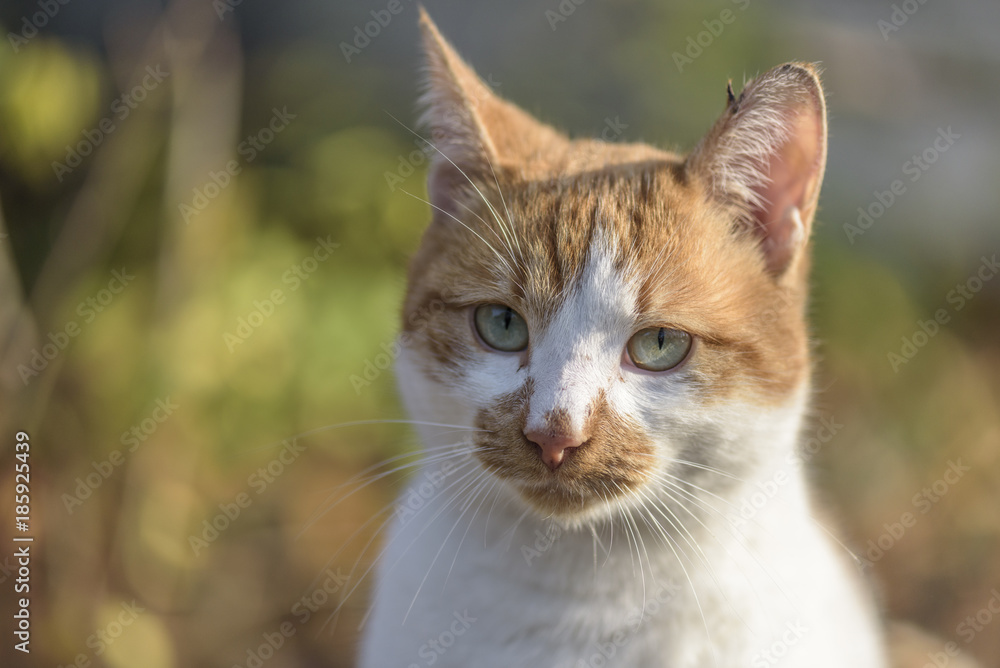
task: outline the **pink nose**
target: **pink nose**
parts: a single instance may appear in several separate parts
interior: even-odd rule
[[[586,441],[585,437],[578,435],[571,435],[542,431],[525,431],[525,437],[539,447],[542,461],[554,472],[562,463],[566,455],[582,445]]]

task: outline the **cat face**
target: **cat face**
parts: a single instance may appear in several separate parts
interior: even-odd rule
[[[807,335],[803,318],[807,239],[825,159],[825,111],[817,77],[808,66],[784,66],[751,83],[738,99],[731,93],[724,115],[686,159],[645,146],[569,140],[491,93],[445,43],[425,15],[423,22],[430,65],[426,120],[437,152],[428,180],[433,219],[412,265],[403,315],[403,345],[399,373],[411,411],[416,419],[474,427],[470,445],[479,464],[540,515],[577,523],[637,505],[675,479],[696,480],[699,464],[736,473],[787,444],[795,431],[808,379]]]

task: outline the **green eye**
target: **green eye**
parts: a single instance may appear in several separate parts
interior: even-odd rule
[[[675,367],[685,359],[692,344],[691,336],[686,332],[669,328],[646,328],[638,332],[630,339],[627,345],[627,351],[632,362],[639,368],[651,371],[664,371]]]
[[[513,352],[523,350],[528,344],[528,328],[523,318],[509,307],[497,304],[488,304],[477,307],[474,314],[474,323],[477,331],[483,342],[494,349],[505,352]]]

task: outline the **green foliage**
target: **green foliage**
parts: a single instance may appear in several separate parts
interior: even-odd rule
[[[47,665],[69,662],[122,603],[138,595],[149,609],[104,659],[110,666],[210,666],[246,662],[244,650],[280,622],[322,569],[373,561],[361,548],[382,522],[403,472],[329,507],[353,474],[415,446],[409,427],[385,422],[404,418],[391,369],[384,369],[397,333],[408,261],[429,218],[425,186],[426,162],[408,129],[417,92],[414,27],[392,26],[349,67],[329,34],[238,49],[233,15],[218,23],[171,38],[162,60],[171,75],[64,177],[53,169],[111,112],[113,100],[143,67],[43,34],[18,53],[0,48],[0,175],[10,254],[31,297],[46,258],[64,268],[58,242],[71,226],[82,268],[70,271],[52,303],[32,303],[43,336],[77,322],[81,333],[24,389],[23,412],[39,444],[47,525],[44,629],[55,641],[38,652]],[[817,412],[845,425],[809,464],[843,510],[851,545],[862,545],[910,505],[910,494],[939,475],[949,458],[967,457],[985,482],[997,474],[998,403],[997,280],[896,369],[890,359],[938,308],[950,308],[945,296],[979,261],[956,253],[934,259],[944,270],[904,270],[926,264],[919,231],[936,228],[928,212],[899,213],[919,196],[911,193],[854,246],[843,240],[839,226],[877,185],[852,180],[864,157],[839,150],[828,173],[816,244],[812,319],[817,342]],[[787,59],[822,60],[833,73],[853,54],[847,31],[814,43],[809,20],[753,3],[668,4],[649,1],[583,5],[550,35],[542,8],[532,7],[502,50],[486,43],[481,71],[496,74],[502,94],[577,134],[600,133],[607,116],[627,125],[622,139],[692,146],[722,108],[726,85]],[[997,575],[997,514],[981,502],[993,492],[970,476],[876,569],[895,593],[943,582],[971,601]],[[830,76],[834,146],[847,146],[855,125],[871,122],[871,90],[843,88],[848,75]],[[312,621],[282,665],[303,665],[320,651],[349,666],[355,624],[341,623],[333,636],[317,640]],[[894,593],[890,606],[947,632],[962,610],[956,595],[932,615],[927,603]],[[190,538],[243,492],[253,501],[220,537],[196,554]],[[678,70],[673,55],[727,8],[737,16],[692,63]],[[296,118],[250,161],[237,152],[239,142],[266,127],[273,109],[286,107]],[[179,209],[232,158],[240,171],[186,223]],[[254,476],[297,436],[307,451],[258,495]],[[66,497],[117,450],[125,462],[73,507]],[[91,316],[85,307],[123,267],[134,279]],[[233,54],[198,60],[213,33]],[[179,406],[165,420],[151,420],[158,402],[167,398]],[[343,614],[352,622],[364,608],[363,587]],[[905,116],[878,109],[881,133]],[[458,34],[459,47],[476,47],[478,39]],[[143,438],[130,450],[128,436],[138,428]]]

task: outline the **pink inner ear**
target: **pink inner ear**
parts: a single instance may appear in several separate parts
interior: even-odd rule
[[[815,199],[822,167],[822,128],[818,114],[811,108],[790,112],[788,138],[762,167],[769,180],[754,189],[761,202],[751,210],[757,222],[763,250],[767,257],[769,269],[778,274],[791,262],[795,252],[808,236],[808,229],[815,207]]]

